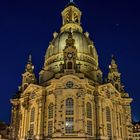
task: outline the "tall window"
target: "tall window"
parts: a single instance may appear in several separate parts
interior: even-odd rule
[[[87,105],[87,118],[92,118],[92,110],[91,103],[88,102]]]
[[[92,107],[91,103],[87,102],[86,106],[87,118],[87,134],[91,136],[92,136]]]
[[[30,129],[29,134],[31,137],[34,133],[34,128],[35,114],[35,110],[34,106],[31,110],[30,115]]]
[[[74,129],[74,102],[72,98],[67,98],[66,101],[66,112],[65,127],[65,132],[68,133],[73,133]]]
[[[30,131],[29,135],[32,136],[34,133],[34,124],[32,122],[30,125]]]
[[[53,132],[53,116],[54,112],[53,114],[54,110],[53,103],[50,103],[48,107],[48,136],[51,136]]]
[[[111,122],[111,118],[110,109],[109,107],[106,107],[106,118],[107,122]]]
[[[48,134],[49,136],[52,135],[53,131],[53,121],[48,121]]]
[[[49,119],[53,118],[53,103],[50,103],[48,107],[48,117]]]
[[[89,121],[88,119],[87,124],[87,134],[92,136],[92,121]]]
[[[66,117],[66,130],[65,128],[66,133],[73,133],[74,127],[74,123],[73,125],[74,121],[73,119],[75,118],[71,117]]]
[[[109,139],[113,138],[112,137],[112,133],[111,122],[111,115],[110,108],[108,107],[106,107],[106,115],[107,129],[107,134]]]
[[[74,113],[74,103],[72,98],[68,98],[66,101],[66,115],[73,115]]]

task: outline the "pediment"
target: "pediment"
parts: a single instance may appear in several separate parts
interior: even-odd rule
[[[84,88],[83,84],[86,82],[85,79],[79,79],[79,77],[72,75],[68,75],[64,76],[59,79],[57,79],[53,80],[51,86],[55,88],[53,89],[75,89]]]
[[[41,94],[43,89],[43,87],[38,85],[32,84],[30,84],[24,91],[21,96],[21,97],[30,96],[30,95],[28,94],[32,94],[31,97],[32,95],[31,99],[33,97],[33,92],[35,97],[35,94]]]
[[[98,93],[102,95],[103,96],[107,97],[108,98],[115,98],[113,97],[117,98],[121,98],[121,94],[118,90],[117,92],[116,88],[110,83],[102,85],[101,84],[98,88]]]

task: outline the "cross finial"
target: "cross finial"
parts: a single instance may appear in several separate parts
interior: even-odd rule
[[[30,53],[28,61],[31,62],[32,62],[32,55]]]
[[[113,53],[111,57],[113,59],[115,59],[115,57]]]
[[[75,2],[72,0],[70,0],[70,3]]]

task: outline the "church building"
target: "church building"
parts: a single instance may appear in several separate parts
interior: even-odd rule
[[[74,2],[69,2],[62,12],[62,25],[59,32],[54,32],[53,37],[48,46],[45,56],[43,69],[39,73],[39,79],[36,78],[34,71],[31,54],[25,68],[25,71],[22,75],[22,82],[19,90],[11,100],[12,107],[11,122],[11,139],[14,140],[132,140],[133,134],[132,135],[131,112],[131,108],[130,103],[133,101],[125,91],[121,81],[121,74],[118,70],[118,66],[113,55],[108,70],[108,74],[104,81],[102,76],[102,72],[99,66],[97,51],[92,40],[91,40],[88,32],[84,32],[81,23],[81,12]]]

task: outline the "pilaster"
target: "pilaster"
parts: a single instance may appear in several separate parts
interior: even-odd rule
[[[56,90],[55,93],[55,111],[54,126],[54,135],[52,136],[56,137],[60,137],[62,134],[62,110],[63,106],[62,101],[62,91],[60,90]]]
[[[44,130],[43,132],[44,128],[44,107],[45,103],[44,105],[45,99],[45,97],[43,96],[41,97],[37,100],[38,104],[38,122],[37,126],[38,126],[37,134],[36,138],[39,140],[43,140],[44,134]]]
[[[85,100],[84,91],[80,90],[82,91],[78,91],[77,96],[77,102],[76,106],[77,106],[76,110],[78,110],[78,113],[76,115],[76,130],[78,131],[76,131],[78,134],[78,136],[83,137],[85,136]]]
[[[96,115],[96,129],[97,133],[96,131],[96,136],[98,140],[103,140],[104,138],[103,131],[103,127],[102,112],[102,97],[98,95],[98,97],[96,94],[95,101]]]

